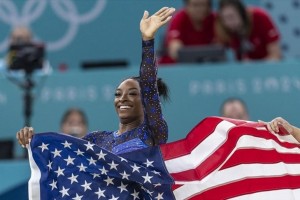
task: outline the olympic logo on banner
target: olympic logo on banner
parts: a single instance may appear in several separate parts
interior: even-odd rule
[[[106,4],[106,0],[96,0],[94,6],[88,12],[81,14],[72,0],[29,0],[25,1],[24,5],[19,14],[17,7],[12,0],[0,0],[0,20],[13,28],[20,25],[28,27],[40,17],[44,12],[47,6],[51,6],[53,11],[56,16],[68,24],[68,28],[66,32],[58,39],[54,41],[46,41],[47,46],[47,50],[52,51],[56,51],[61,49],[68,45],[72,41],[76,35],[81,24],[89,23],[99,16],[103,10]],[[9,40],[9,36],[8,36],[2,40],[4,41],[0,41],[0,53],[6,50],[8,46]],[[40,37],[36,36],[38,39]]]

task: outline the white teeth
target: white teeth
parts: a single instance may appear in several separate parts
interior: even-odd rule
[[[129,109],[131,107],[129,106],[120,106],[120,109]]]

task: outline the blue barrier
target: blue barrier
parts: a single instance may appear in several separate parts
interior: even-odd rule
[[[171,91],[171,102],[162,104],[164,115],[169,125],[170,134],[169,141],[173,141],[184,137],[195,124],[206,116],[219,115],[219,108],[223,100],[234,95],[244,99],[248,105],[251,119],[256,120],[260,119],[269,120],[278,115],[285,117],[294,124],[299,125],[300,82],[300,70],[298,61],[287,61],[278,63],[247,63],[243,64],[235,63],[191,65],[179,65],[159,69],[159,75],[169,84]],[[127,77],[138,74],[138,65],[126,69],[112,69],[88,71],[84,72],[75,70],[67,73],[54,73],[35,89],[35,96],[34,114],[32,124],[36,132],[51,131],[59,131],[60,118],[65,110],[70,107],[79,107],[86,111],[89,121],[89,130],[115,130],[118,126],[118,120],[113,107],[114,91],[120,81]],[[0,78],[0,106],[1,112],[0,116],[1,124],[0,138],[14,138],[16,132],[24,125],[22,110],[22,91],[12,83],[5,78]],[[21,154],[20,149],[16,144],[17,155]]]

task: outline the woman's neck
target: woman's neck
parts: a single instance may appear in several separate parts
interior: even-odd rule
[[[143,120],[139,119],[138,119],[134,121],[133,121],[126,123],[128,122],[120,122],[119,127],[118,134],[121,134],[128,131],[132,130],[136,128],[142,124]]]

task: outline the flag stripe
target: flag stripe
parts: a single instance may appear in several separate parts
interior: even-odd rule
[[[299,154],[291,154],[287,153],[283,154],[279,154],[275,149],[271,150],[259,149],[252,149],[248,148],[250,149],[240,149],[235,152],[230,158],[220,169],[221,170],[228,168],[233,167],[242,163],[247,164],[255,163],[268,164],[282,162],[289,164],[298,163],[300,163],[300,158]]]
[[[219,146],[227,140],[227,136],[226,132],[233,127],[235,125],[226,121],[221,121],[216,127],[215,131],[211,134],[203,141],[202,140],[201,145],[196,146],[190,153],[190,154],[169,160],[164,159],[169,173],[173,173],[194,169],[205,161],[211,154],[217,150]],[[199,136],[200,134],[201,136],[201,132],[197,132]],[[189,143],[188,141],[187,146]],[[170,148],[173,149],[175,148]]]
[[[180,140],[166,144],[160,146],[162,150],[163,157],[165,161],[181,157],[182,156],[190,154],[190,151],[194,149],[204,140],[215,131],[216,127],[219,123],[223,121],[222,119],[218,118],[206,118],[195,126],[190,132],[185,139]],[[181,148],[173,148],[174,146],[179,147]],[[196,134],[193,133],[198,133]]]
[[[28,183],[28,191],[29,199],[32,200],[40,200],[40,184],[39,184],[41,176],[41,173],[33,157],[30,145],[28,147],[28,154],[29,162],[31,170],[31,175],[30,179]]]
[[[229,199],[232,200],[270,200],[268,199],[277,200],[287,199],[292,200],[297,200],[297,196],[298,198],[300,195],[300,189],[293,189],[295,190],[289,189],[285,189],[281,190],[276,190],[260,192],[255,193],[251,194],[244,195]]]
[[[174,191],[175,197],[179,199],[185,199],[192,196],[202,193],[211,189],[217,189],[223,186],[235,183],[239,184],[242,181],[249,179],[259,180],[259,178],[265,179],[270,178],[276,178],[279,176],[284,176],[288,173],[295,176],[300,185],[300,178],[299,174],[300,164],[290,164],[279,163],[275,164],[253,164],[241,165],[220,171],[219,171],[212,176],[206,182],[194,181],[184,185]],[[238,192],[236,187],[232,187],[231,189],[233,193],[242,194]],[[244,185],[240,190],[245,190]],[[255,184],[250,186],[255,188]],[[252,182],[247,183],[252,185]],[[273,189],[276,189],[275,185]]]
[[[240,196],[259,192],[264,191],[275,191],[281,189],[298,189],[300,186],[300,176],[284,176],[282,177],[261,178],[257,178],[242,180],[233,183],[229,183],[207,191],[199,195],[194,196],[191,200],[212,199],[216,199],[220,200],[223,199],[227,199],[235,197],[240,197]],[[287,198],[287,196],[278,196],[277,198],[281,200],[295,199],[298,197],[293,195],[292,194],[291,198]],[[272,199],[274,198],[269,198]]]
[[[272,149],[276,148],[278,152],[285,153],[296,153],[300,154],[300,150],[297,145],[294,144],[282,143],[274,136],[265,131],[261,131],[251,128],[244,127],[238,129],[238,132],[235,128],[230,131],[230,140],[228,140],[222,145],[207,159],[198,166],[190,170],[182,171],[179,173],[171,173],[174,179],[178,181],[193,181],[194,177],[198,177],[198,179],[202,179],[206,176],[211,173],[223,164],[233,153],[235,151],[240,148],[251,148],[268,149]],[[202,149],[202,152],[198,152],[197,156],[201,157],[205,149]],[[172,164],[170,167],[168,162],[166,162],[167,169],[174,167]],[[266,137],[264,138],[254,137],[249,135],[251,134],[255,136]],[[274,139],[278,141],[275,141],[268,138],[270,138]],[[283,147],[285,146],[290,147],[288,148]],[[245,133],[249,134],[245,136]],[[243,129],[242,132],[240,129]],[[278,142],[282,144],[278,144]],[[293,147],[292,149],[289,148]]]

